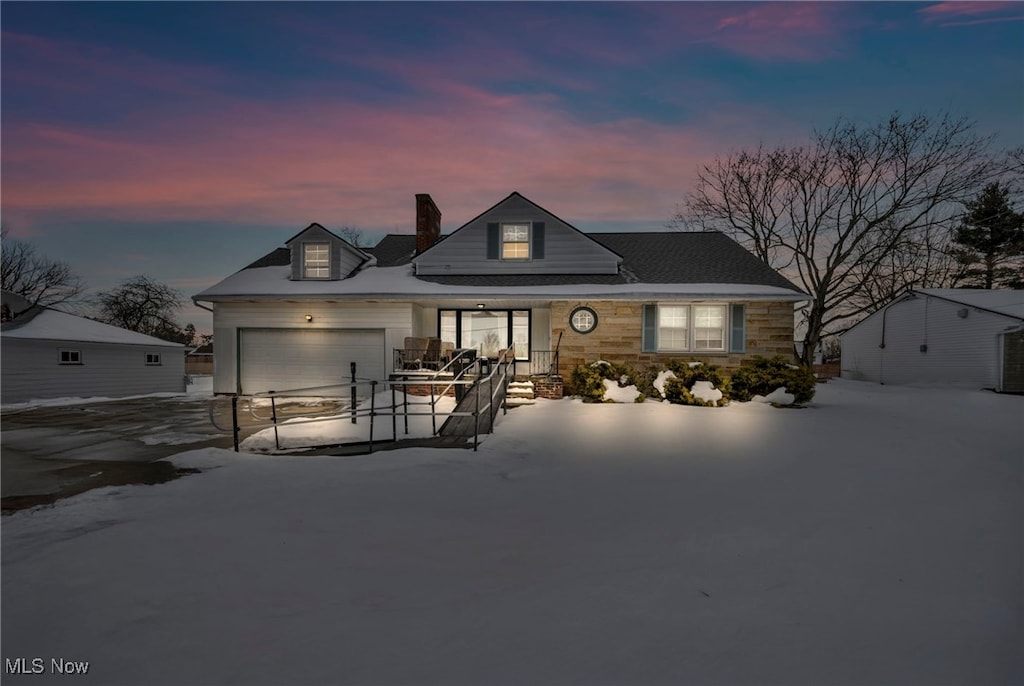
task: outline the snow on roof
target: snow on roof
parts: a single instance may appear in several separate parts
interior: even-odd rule
[[[32,339],[143,345],[157,347],[183,348],[183,345],[162,340],[157,338],[77,316],[50,309],[44,309],[22,325],[4,329],[2,335],[5,338]]]
[[[352,277],[339,281],[291,280],[291,269],[285,265],[245,269],[194,296],[195,300],[210,301],[276,297],[297,297],[344,299],[443,297],[497,297],[520,296],[567,298],[584,296],[632,299],[659,297],[723,297],[759,300],[794,301],[806,300],[807,296],[787,288],[755,284],[689,283],[570,284],[535,286],[485,286],[447,285],[417,279],[408,265],[396,267],[375,267],[362,270]]]
[[[916,292],[952,301],[966,305],[985,309],[1024,320],[1024,290],[997,290],[954,288],[929,288],[916,290]]]

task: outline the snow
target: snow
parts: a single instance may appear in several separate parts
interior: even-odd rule
[[[607,297],[637,299],[647,299],[663,297],[696,297],[803,302],[808,296],[786,288],[752,284],[729,284],[713,283],[691,284],[658,283],[606,284],[580,284],[502,287],[445,285],[416,278],[409,265],[396,267],[372,267],[363,269],[350,278],[338,281],[291,280],[290,266],[278,266],[243,269],[194,297],[198,300],[207,301],[264,296],[303,296],[359,300],[394,297],[400,298],[430,295],[503,298],[513,296],[551,297],[575,299]]]
[[[1024,456],[1019,448],[1023,397],[830,381],[805,410],[782,410],[754,402],[713,409],[662,404],[584,404],[576,400],[544,401],[508,412],[478,451],[416,448],[356,457],[262,456],[211,449],[180,454],[173,462],[206,470],[159,486],[112,486],[2,519],[4,655],[90,660],[89,677],[98,683],[147,684],[896,684],[1024,684],[1021,561],[1024,557]],[[43,674],[24,679],[38,685],[65,681],[61,675]]]
[[[795,395],[788,393],[785,387],[779,387],[766,396],[756,395],[751,398],[751,402],[755,402],[780,405],[791,405],[795,400]]]
[[[2,334],[4,338],[125,344],[184,349],[185,346],[81,317],[49,309],[44,309],[22,325],[4,329]]]
[[[603,384],[605,389],[604,394],[605,401],[611,401],[617,403],[634,403],[639,396],[640,392],[635,385],[621,386],[615,380],[604,379]]]
[[[670,370],[662,370],[657,376],[653,384],[655,388],[664,399],[665,395],[665,385],[668,379],[673,378],[677,378],[675,374]]]
[[[307,418],[290,420],[279,425],[277,431],[280,450],[366,441],[370,440],[370,418],[367,414],[357,417],[357,423],[352,425],[350,412],[334,416],[314,419]],[[434,427],[430,414],[430,397],[410,395],[407,401],[409,409],[408,434],[405,430],[405,416],[397,416],[397,439],[429,437],[433,435]],[[253,452],[276,452],[274,428],[268,428],[246,438],[240,445],[241,450]],[[392,438],[394,434],[391,415],[376,416],[374,423],[374,440],[378,441]],[[436,424],[438,430],[455,406],[455,398],[444,396],[437,399],[435,407],[437,413]],[[390,390],[376,394],[373,408],[378,412],[389,412],[392,399]],[[359,412],[369,413],[371,403],[367,399],[357,406]],[[396,392],[396,404],[400,409],[403,404],[403,393]]]
[[[713,384],[708,381],[695,381],[691,391],[692,395],[697,398],[706,402],[712,403],[716,403],[721,400],[723,396],[722,392],[714,388]]]

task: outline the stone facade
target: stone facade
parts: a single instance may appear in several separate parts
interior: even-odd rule
[[[641,353],[643,303],[626,301],[553,301],[551,308],[552,336],[553,342],[561,334],[559,365],[559,374],[567,378],[576,366],[602,359],[642,367],[673,360],[697,360],[727,368],[738,368],[743,361],[757,355],[768,357],[780,355],[788,359],[793,359],[794,305],[790,302],[772,302],[756,301],[742,302],[746,307],[746,353],[706,352]],[[568,324],[569,315],[577,306],[588,306],[598,314],[598,326],[588,334],[578,334]]]

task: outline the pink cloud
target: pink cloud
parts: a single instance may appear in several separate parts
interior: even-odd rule
[[[91,92],[97,88],[97,82],[113,84],[123,90],[142,88],[166,91],[185,97],[208,93],[216,84],[226,81],[227,75],[219,70],[205,65],[164,62],[139,52],[120,47],[116,51],[94,43],[58,40],[33,35],[2,31],[5,52],[20,53],[19,68],[5,67],[4,78],[23,84],[60,91]]]
[[[844,35],[850,30],[852,21],[842,3],[785,2],[752,5],[727,3],[704,4],[672,3],[664,10],[673,14],[692,41],[714,44],[717,48],[759,60],[785,60],[804,61],[826,59],[838,54],[844,42]]]
[[[448,104],[398,111],[349,102],[323,101],[289,102],[285,108],[239,103],[199,116],[154,121],[146,130],[134,133],[27,125],[4,128],[4,209],[22,216],[56,212],[78,217],[141,220],[221,220],[296,227],[314,220],[332,226],[347,224],[369,230],[412,231],[412,195],[429,191],[442,207],[446,229],[453,228],[515,189],[572,221],[647,221],[656,229],[670,216],[698,163],[727,147],[738,138],[732,120],[720,126],[720,139],[703,130],[629,119],[594,126],[583,124],[543,99],[520,96],[493,96],[483,91],[452,88]]]
[[[927,23],[937,23],[943,27],[962,26],[1024,21],[1024,10],[1020,3],[1008,2],[980,2],[945,2],[926,7],[918,11]]]
[[[1017,4],[1013,2],[988,2],[980,0],[976,1],[952,1],[932,4],[917,11],[928,19],[938,19],[950,17],[975,16],[1001,11]]]

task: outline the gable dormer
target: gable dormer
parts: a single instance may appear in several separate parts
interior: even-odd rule
[[[622,257],[518,193],[514,193],[455,231],[444,240],[435,244],[413,260],[418,275],[545,274],[617,274]]]
[[[362,265],[371,259],[369,255],[317,223],[312,224],[285,243],[291,254],[291,280],[339,280],[347,278]]]

